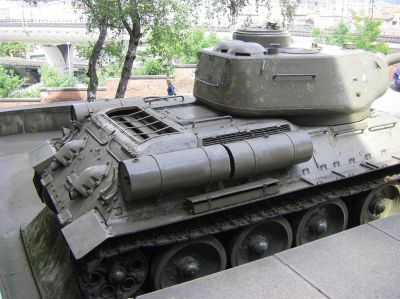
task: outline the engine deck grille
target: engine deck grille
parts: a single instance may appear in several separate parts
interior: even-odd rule
[[[178,130],[170,126],[157,117],[138,107],[131,107],[127,110],[121,110],[108,112],[107,115],[111,119],[126,131],[140,143],[144,142],[148,139],[158,136],[178,132]]]
[[[247,131],[238,132],[215,136],[203,138],[202,141],[204,146],[208,146],[218,144],[224,144],[244,140],[267,136],[291,131],[289,124],[285,124],[278,126],[273,126]]]

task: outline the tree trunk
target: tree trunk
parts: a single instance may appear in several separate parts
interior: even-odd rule
[[[229,28],[234,28],[237,22],[239,13],[239,6],[237,2],[240,2],[236,0],[232,0],[228,3],[230,3],[228,7],[229,9],[229,14],[228,18],[230,25],[229,23]]]
[[[136,57],[136,53],[140,38],[141,38],[140,27],[138,23],[134,24],[132,29],[129,33],[130,37],[129,41],[128,48],[125,58],[124,64],[122,70],[120,79],[115,98],[124,98],[129,80],[130,79],[133,63]]]
[[[101,19],[101,23],[99,25],[99,32],[100,30],[99,36],[93,48],[89,61],[88,70],[86,74],[89,78],[89,82],[87,92],[87,101],[92,102],[96,100],[96,96],[98,84],[97,69],[97,62],[100,56],[100,53],[104,45],[107,33],[108,23],[108,18],[109,17],[105,16]]]

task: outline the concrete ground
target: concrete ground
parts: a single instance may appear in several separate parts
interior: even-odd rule
[[[33,173],[29,160],[29,152],[47,139],[61,136],[60,132],[42,132],[38,133],[19,135],[15,135],[0,137],[0,172],[1,176],[0,181],[0,235],[17,230],[19,230],[20,226],[29,222],[44,206],[41,202],[32,183]]]
[[[378,110],[390,112],[398,114],[399,112],[400,114],[400,88],[398,88],[392,83],[391,83],[386,93],[380,98],[372,104],[372,108]]]
[[[19,231],[14,231],[0,236],[0,299],[41,299],[40,295],[35,283],[25,251],[23,243]]]
[[[400,214],[383,219],[295,248],[279,253],[273,256],[195,280],[141,296],[137,299],[204,299],[237,299],[274,298],[351,298],[355,299],[380,298],[400,298]]]
[[[16,298],[25,299],[35,299],[40,297],[35,284],[20,236],[19,230],[21,225],[26,224],[34,218],[44,206],[40,200],[32,183],[33,173],[29,160],[29,152],[46,140],[60,136],[60,132],[42,132],[37,133],[18,135],[4,136],[0,138],[0,224],[0,299]]]

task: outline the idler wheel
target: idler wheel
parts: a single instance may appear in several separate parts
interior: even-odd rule
[[[223,246],[216,238],[212,237],[202,238],[203,239],[194,240],[176,244],[168,247],[153,260],[151,268],[151,275],[155,289],[160,289],[214,273],[226,269],[226,254]]]
[[[256,225],[249,226],[241,230],[232,237],[230,245],[229,256],[230,262],[233,267],[253,261],[261,258],[266,257],[291,247],[293,235],[289,222],[284,217],[279,217]]]
[[[341,200],[337,200],[325,203],[319,206],[310,209],[298,215],[293,222],[293,227],[295,234],[295,242],[297,246],[343,231],[346,228],[348,219],[348,211],[345,203]]]
[[[399,188],[395,185],[388,184],[380,187],[372,191],[365,197],[359,199],[355,206],[355,215],[358,221],[357,225],[358,224],[363,224],[379,219],[381,219],[400,212],[400,193]]]
[[[109,258],[105,258],[88,274],[84,278],[81,284],[81,288],[88,298],[126,298],[133,297],[141,288],[144,282],[148,272],[148,266],[146,258],[141,251],[134,251]]]

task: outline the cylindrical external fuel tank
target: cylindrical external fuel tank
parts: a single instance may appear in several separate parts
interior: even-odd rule
[[[125,200],[130,201],[156,196],[178,190],[207,185],[220,181],[231,179],[248,178],[309,160],[312,156],[313,148],[311,139],[307,133],[300,131],[296,131],[263,137],[220,145],[215,145],[155,155],[146,155],[133,160],[122,161],[119,165],[119,175],[122,194]]]
[[[222,145],[214,145],[212,146],[202,147],[155,155],[150,155],[142,156],[135,160],[122,161],[119,165],[119,175],[122,192],[124,199],[129,201],[158,195],[187,187],[207,185],[215,182],[229,179],[231,172],[230,160],[228,153]]]
[[[234,169],[232,178],[235,179],[250,177],[286,167],[291,165],[300,163],[311,159],[313,149],[311,140],[308,134],[300,131],[274,135],[272,135],[267,138],[258,138],[226,144],[225,146],[234,158],[232,162]]]

